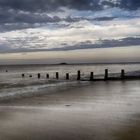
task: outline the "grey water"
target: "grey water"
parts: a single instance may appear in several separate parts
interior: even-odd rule
[[[55,72],[59,72],[62,76],[63,75],[66,73],[74,74],[78,71],[76,70],[82,70],[80,71],[84,74],[86,74],[90,72],[94,71],[95,74],[103,74],[105,69],[109,69],[109,72],[112,73],[118,73],[122,70],[120,69],[124,69],[127,71],[125,72],[138,71],[140,70],[140,64],[84,64],[82,65],[14,65],[0,66],[0,75],[1,77],[0,82],[5,81],[3,82],[8,82],[10,80],[18,80],[19,77],[20,79],[20,74],[22,73],[36,75],[37,73],[41,73],[45,76],[46,73],[48,73],[52,75],[53,76]],[[7,70],[8,72],[5,71]]]
[[[104,74],[104,69],[108,68],[110,73],[119,73],[123,68],[127,72],[131,72],[135,73],[140,71],[140,64],[118,64],[104,65],[98,64],[100,65],[34,65],[12,66],[0,66],[0,136],[0,140],[24,140],[28,139],[41,140],[109,140],[140,140],[140,108],[139,110],[140,102],[140,80],[120,81],[103,81],[91,82],[71,80],[67,81],[62,79],[57,81],[55,80],[50,80],[46,79],[45,74],[49,72],[52,79],[57,70],[63,77],[67,71],[72,75],[76,74],[77,70],[81,70],[83,76],[88,74],[92,71],[97,74]],[[41,78],[37,79],[37,73],[41,73]],[[21,78],[21,73],[25,73],[25,78]],[[32,74],[32,79],[28,76]],[[31,97],[29,98],[22,98],[24,97]],[[15,99],[17,100],[10,100]]]
[[[78,70],[82,70],[81,71],[83,78],[85,75],[88,76],[90,72],[94,72],[95,75],[103,75],[105,69],[109,69],[109,73],[120,73],[121,69],[125,69],[126,72],[135,72],[140,71],[140,64],[84,64],[82,65],[12,65],[0,66],[0,99],[6,97],[6,98],[13,97],[21,95],[31,95],[28,93],[34,93],[41,92],[42,89],[47,88],[48,92],[50,87],[52,91],[52,88],[56,90],[62,86],[67,85],[67,87],[69,86],[76,85],[76,78],[71,81],[65,81],[64,78],[66,73],[70,73],[70,76],[77,77],[75,76]],[[59,72],[61,79],[58,81],[53,80],[55,76],[55,72]],[[46,73],[49,73],[52,80],[47,80],[46,77]],[[37,79],[37,73],[41,73],[41,79]],[[22,72],[23,73],[25,74],[25,78],[21,78],[21,77]],[[28,76],[32,75],[32,77]]]

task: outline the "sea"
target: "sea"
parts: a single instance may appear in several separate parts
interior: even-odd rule
[[[140,73],[140,63],[133,64],[129,63],[130,64],[86,64],[56,65],[1,65],[0,68],[0,100],[10,99],[17,98],[21,98],[29,96],[34,96],[40,94],[45,91],[46,94],[51,92],[54,91],[66,89],[69,87],[74,87],[78,85],[85,86],[89,84],[89,82],[83,81],[77,81],[76,79],[77,71],[80,70],[81,72],[82,78],[84,78],[88,79],[90,75],[90,72],[94,72],[95,77],[96,76],[103,76],[104,74],[105,69],[108,69],[110,74],[120,74],[121,69],[124,69],[126,73],[130,73],[135,74]],[[59,73],[60,80],[56,80],[55,76],[56,72],[60,72]],[[66,77],[66,73],[69,73],[70,77],[70,80],[66,80],[65,77]],[[38,72],[39,73],[41,74],[41,78],[39,80],[37,76]],[[25,74],[25,78],[22,78],[21,74]],[[46,78],[46,74],[49,74],[49,79]]]
[[[0,115],[0,140],[15,140],[19,139],[21,140],[30,139],[39,140],[37,139],[46,140],[59,140],[57,139],[66,140],[94,140],[140,140],[140,108],[139,110],[140,102],[140,79],[134,80],[106,81],[76,81],[77,70],[81,70],[82,78],[89,78],[90,72],[94,72],[95,75],[100,76],[104,76],[105,69],[109,69],[109,74],[120,74],[121,69],[125,70],[126,74],[131,74],[133,75],[140,74],[140,64],[86,64],[78,65],[18,65],[0,66]],[[70,80],[66,80],[65,76],[66,72],[70,74]],[[56,79],[55,75],[58,71],[60,79]],[[47,73],[50,74],[50,79],[45,78]],[[40,79],[36,76],[39,72],[41,75]],[[25,74],[24,78],[20,75]]]

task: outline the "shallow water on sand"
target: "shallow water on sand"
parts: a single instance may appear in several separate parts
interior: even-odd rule
[[[140,140],[140,107],[140,81],[138,80],[136,81],[128,81],[106,82],[92,82],[85,86],[81,86],[80,84],[76,87],[68,87],[64,90],[58,90],[49,94],[45,94],[41,96],[12,101],[10,102],[1,104],[0,109],[0,140],[130,140]]]
[[[21,81],[21,74],[24,73],[26,77],[27,80],[28,78],[28,81],[35,80],[33,79],[37,77],[37,73],[41,73],[41,78],[44,79],[42,78],[46,79],[46,73],[49,73],[51,78],[54,78],[55,76],[55,72],[59,72],[60,76],[60,77],[64,77],[66,73],[70,73],[70,75],[75,75],[79,69],[80,71],[81,69],[81,74],[84,75],[91,73],[89,72],[94,72],[95,76],[97,74],[104,74],[104,70],[107,69],[109,69],[109,72],[112,73],[120,73],[121,69],[125,69],[126,72],[135,71],[140,71],[140,64],[84,64],[82,65],[16,65],[0,66],[0,83],[3,82],[10,83],[17,82]],[[34,76],[31,78],[28,76],[30,75]],[[7,73],[6,71],[7,69]]]
[[[107,68],[109,69],[109,73],[120,73],[121,69],[125,69],[126,72],[139,71],[139,75],[140,73],[140,64],[91,64],[88,65],[86,64],[82,65],[18,65],[4,66],[0,66],[0,100],[3,98],[8,98],[12,97],[12,98],[21,96],[22,97],[36,92],[40,92],[40,89],[46,87],[48,89],[49,85],[51,87],[53,86],[57,91],[57,86],[58,88],[62,82],[62,84],[67,84],[68,82],[69,81],[65,80],[66,73],[70,73],[70,80],[74,80],[77,78],[76,73],[77,75],[77,70],[81,70],[81,74],[83,79],[86,75],[89,80],[89,74],[94,71],[94,76],[96,75],[100,75],[104,74],[104,70]],[[55,81],[55,72],[59,72],[60,76],[60,80]],[[46,73],[50,73],[50,78],[51,80],[46,79]],[[37,77],[37,73],[41,73],[41,77],[39,80]],[[22,78],[21,75],[23,73],[25,74],[25,78]],[[68,85],[71,86],[71,84]]]

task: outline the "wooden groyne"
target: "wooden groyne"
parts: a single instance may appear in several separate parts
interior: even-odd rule
[[[123,68],[119,74],[117,72],[117,77],[114,73],[114,77],[113,74],[111,77],[112,72],[111,74],[109,74],[109,70],[107,69],[105,69],[104,74],[104,75],[98,77],[97,75],[94,75],[94,72],[90,72],[88,77],[84,78],[86,77],[83,77],[80,70],[78,70],[76,75],[70,75],[70,73],[66,73],[65,76],[66,77],[63,77],[63,80],[71,80],[86,81],[104,81],[115,80],[113,81],[117,80],[115,81],[120,80],[135,80],[140,79],[140,74],[138,75],[127,75],[127,72],[126,74],[124,69]],[[50,77],[49,73],[46,74],[45,78],[48,79],[55,79],[57,80],[62,79],[62,76],[61,78],[59,72],[56,72],[53,77],[53,78]],[[38,73],[37,76],[38,79],[40,79],[44,77],[44,76],[40,74],[42,73]],[[27,77],[27,74],[23,73],[21,75],[22,79],[23,78]],[[29,75],[29,77],[33,77],[33,75]]]

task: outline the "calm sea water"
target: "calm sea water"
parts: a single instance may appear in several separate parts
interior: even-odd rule
[[[5,99],[29,96],[33,98],[26,98],[22,100],[13,100],[13,102],[1,102],[0,111],[1,115],[0,116],[0,139],[5,140],[19,140],[32,139],[37,140],[39,139],[44,140],[48,139],[57,140],[59,139],[64,140],[79,140],[83,139],[88,140],[140,140],[139,130],[140,132],[140,80],[128,81],[117,81],[87,82],[79,82],[75,80],[71,81],[59,80],[58,82],[54,81],[48,81],[45,77],[45,73],[51,73],[52,78],[57,70],[63,76],[67,72],[72,74],[76,74],[77,70],[81,70],[85,75],[93,70],[96,74],[104,74],[104,69],[108,68],[111,73],[118,73],[121,69],[125,69],[127,72],[140,71],[140,65],[138,64],[128,65],[77,65],[55,66],[0,66],[0,101]],[[37,79],[36,75],[39,71],[42,75],[41,79]],[[21,77],[21,73],[25,73],[27,75],[23,80]],[[42,94],[44,96],[34,96],[34,95]],[[32,74],[33,78],[29,78],[30,74]],[[8,73],[4,71],[8,69]]]
[[[3,80],[7,81],[7,79],[10,80],[16,78],[20,78],[18,77],[22,74],[21,73],[29,74],[33,74],[42,73],[42,75],[46,74],[47,73],[51,74],[53,76],[55,72],[59,72],[61,75],[65,75],[65,73],[76,74],[77,70],[82,70],[80,71],[84,74],[87,74],[93,71],[94,71],[95,74],[103,74],[105,69],[109,69],[109,72],[112,73],[118,73],[122,70],[120,69],[124,69],[127,71],[125,72],[135,71],[139,71],[140,69],[140,64],[106,64],[98,64],[94,65],[22,65],[0,66],[0,71],[1,81]],[[7,70],[8,70],[8,73],[4,72]],[[7,78],[8,77],[10,78]]]
[[[37,92],[43,88],[48,87],[52,87],[57,89],[57,87],[59,87],[64,84],[70,84],[70,87],[73,82],[74,86],[76,81],[72,81],[66,82],[64,79],[66,73],[69,73],[75,77],[77,70],[81,70],[82,76],[88,76],[90,72],[94,72],[95,75],[99,75],[104,74],[104,70],[107,68],[108,68],[110,73],[118,73],[122,70],[120,69],[125,69],[126,72],[139,71],[140,71],[140,64],[98,64],[94,65],[22,65],[0,66],[0,96],[1,98],[6,97],[12,97],[16,95],[20,95],[27,94],[30,92]],[[50,73],[50,77],[52,80],[55,76],[55,72],[59,72],[60,74],[61,80],[56,82],[49,80],[46,79],[46,73]],[[41,80],[37,79],[37,73],[41,73]],[[24,79],[22,77],[21,79],[21,74],[23,73],[26,75]],[[30,79],[29,75],[30,75],[34,76],[31,78]]]

